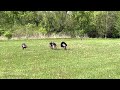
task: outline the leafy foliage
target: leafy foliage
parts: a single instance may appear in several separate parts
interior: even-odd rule
[[[11,32],[12,36],[15,37],[22,37],[27,36],[29,37],[34,36],[41,33],[41,34],[48,35],[48,36],[54,34],[62,34],[67,35],[73,37],[81,36],[82,34],[83,38],[86,34],[89,37],[95,38],[98,37],[116,38],[120,37],[120,12],[118,11],[0,11],[0,36],[3,35],[7,32]]]
[[[13,38],[12,37],[12,33],[8,31],[4,33],[4,36],[8,38],[9,39]]]

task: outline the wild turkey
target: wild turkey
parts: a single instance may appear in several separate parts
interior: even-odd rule
[[[57,47],[56,43],[52,42],[49,43],[51,49],[56,49],[56,45]]]
[[[67,44],[65,42],[61,42],[61,47],[65,49],[66,51]]]
[[[25,43],[24,43],[22,43],[22,48],[23,50],[28,47],[27,46]]]

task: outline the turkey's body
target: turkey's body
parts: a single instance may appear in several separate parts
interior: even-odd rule
[[[22,45],[22,46],[23,51],[26,47],[27,49],[27,46],[24,42]]]
[[[66,51],[67,44],[65,42],[61,42],[61,47],[63,47]]]
[[[52,42],[48,44],[50,44],[50,46],[51,49],[56,49],[56,45],[57,47],[56,43]]]

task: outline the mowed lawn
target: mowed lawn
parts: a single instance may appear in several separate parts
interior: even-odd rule
[[[77,39],[41,39],[39,40],[18,40],[0,41],[0,78],[9,79],[116,79],[120,78],[120,39],[87,39],[83,40]],[[54,41],[57,45],[58,50],[51,50],[49,47],[49,43],[50,41]],[[67,50],[64,50],[64,49],[60,47],[60,42],[61,42],[64,41],[68,44]],[[21,45],[22,43],[26,43],[28,45],[28,49],[22,50]]]

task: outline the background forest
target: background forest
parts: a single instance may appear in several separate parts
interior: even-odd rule
[[[34,38],[53,37],[68,37],[72,38],[77,37],[81,38],[85,37],[94,38],[119,38],[120,36],[120,12],[118,11],[0,11],[0,36],[3,37],[7,37],[8,39],[15,38],[19,39],[24,38]]]

